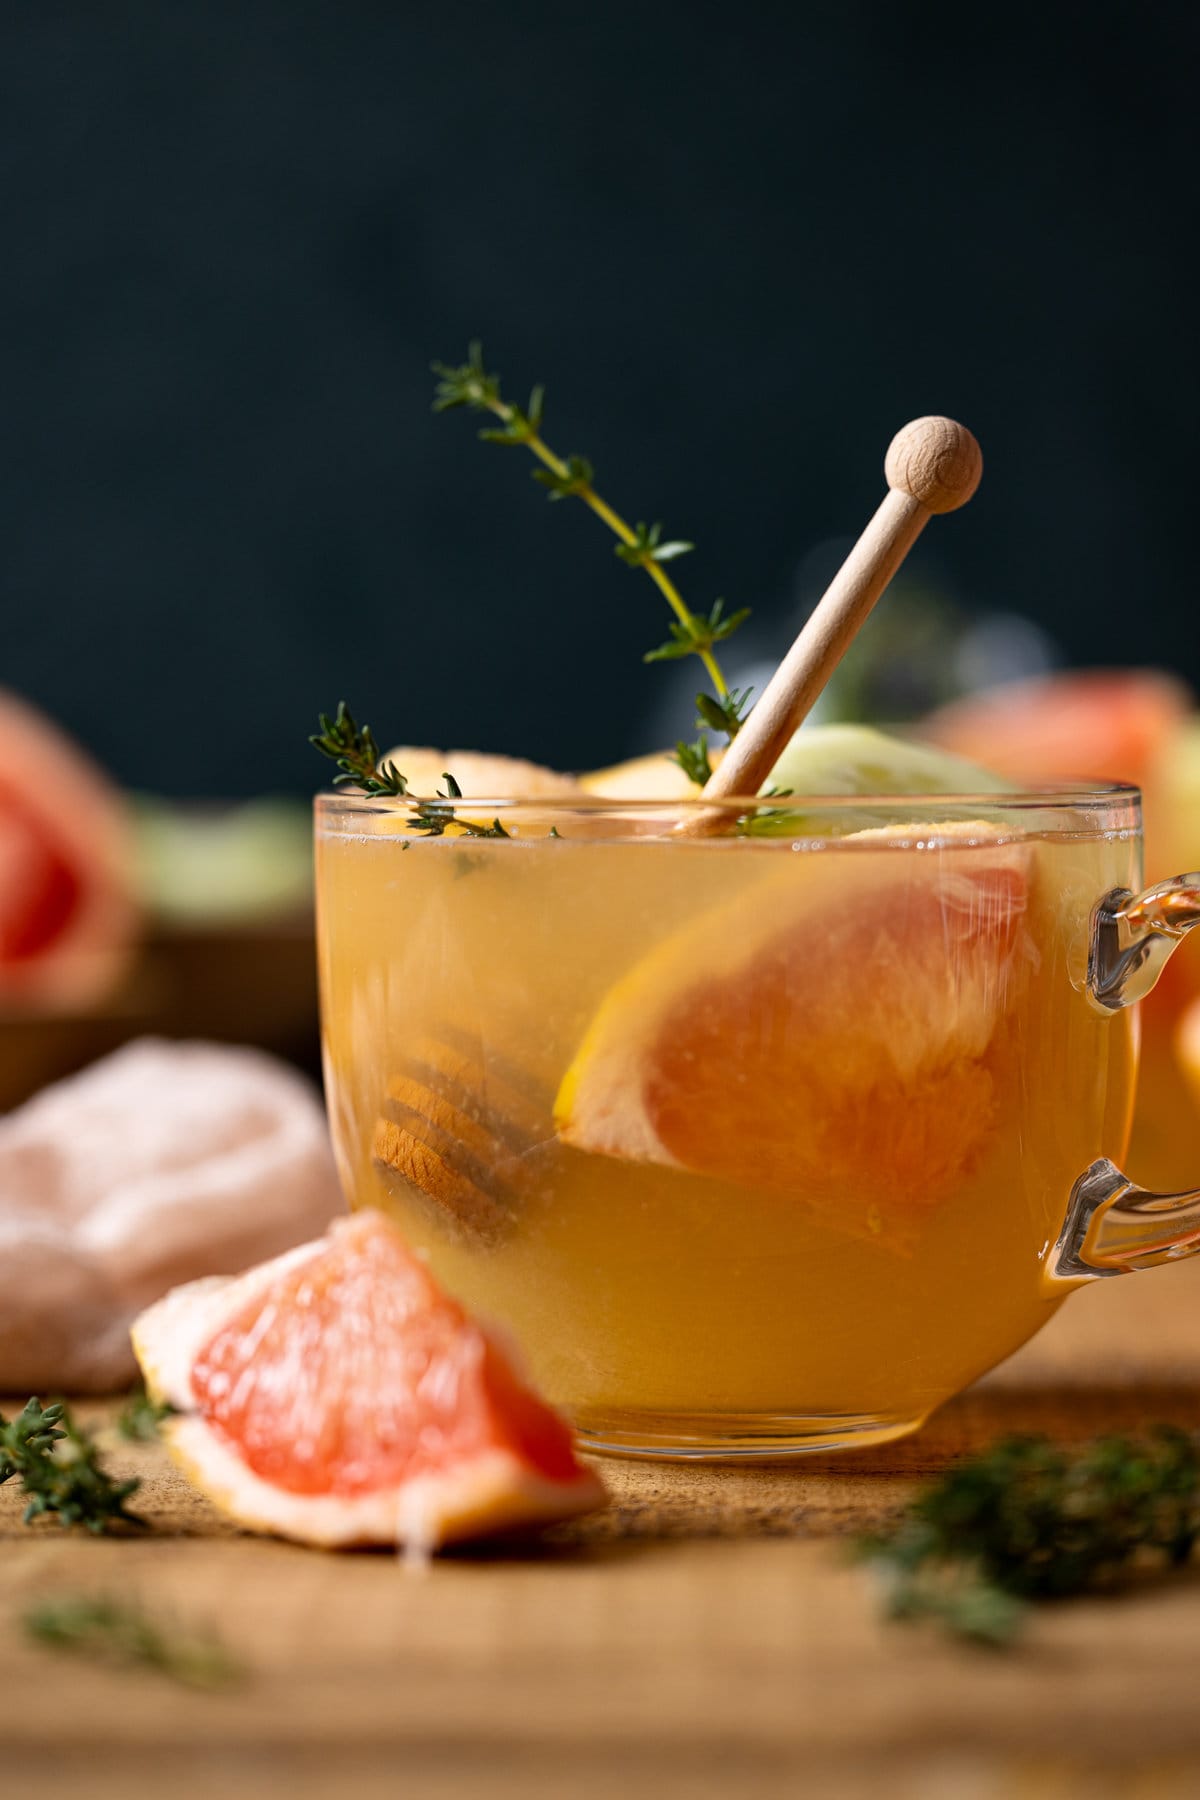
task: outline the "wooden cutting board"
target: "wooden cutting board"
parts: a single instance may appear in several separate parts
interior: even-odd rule
[[[1126,1795],[1151,1800],[1200,1795],[1200,1570],[1039,1614],[1021,1649],[997,1653],[952,1644],[929,1630],[881,1623],[870,1581],[846,1561],[845,1540],[878,1519],[948,1459],[1003,1432],[1037,1428],[1067,1439],[1164,1420],[1200,1429],[1200,1262],[1098,1284],[1077,1296],[1030,1347],[906,1442],[879,1450],[745,1470],[606,1464],[612,1508],[525,1548],[460,1554],[417,1571],[384,1554],[326,1554],[237,1534],[181,1481],[157,1446],[116,1451],[112,1460],[142,1474],[150,1534],[118,1542],[20,1526],[18,1497],[0,1488],[0,1769],[6,1793],[68,1791],[100,1797],[317,1796],[572,1796],[730,1797],[794,1794],[957,1800]],[[158,1616],[212,1626],[245,1666],[245,1679],[224,1692],[190,1692],[153,1673],[96,1667],[26,1642],[18,1618],[31,1599],[62,1592],[131,1594]]]

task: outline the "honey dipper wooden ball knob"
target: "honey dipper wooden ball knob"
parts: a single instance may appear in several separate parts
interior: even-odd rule
[[[968,502],[978,487],[982,472],[982,455],[977,441],[971,432],[954,420],[939,416],[926,416],[906,424],[893,438],[884,463],[888,488],[908,494],[931,514],[951,512]]]

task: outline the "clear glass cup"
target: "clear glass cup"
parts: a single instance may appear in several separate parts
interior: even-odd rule
[[[1200,1249],[1200,1195],[1150,1196],[1120,1175],[1134,1099],[1138,999],[1200,911],[1200,876],[1184,876],[1141,895],[1141,812],[1136,789],[1075,787],[1010,795],[617,803],[601,800],[416,802],[338,794],[316,802],[318,936],[327,1095],[335,1148],[350,1204],[387,1210],[466,1304],[511,1328],[538,1382],[592,1447],[638,1455],[751,1456],[879,1442],[903,1433],[1031,1336],[1078,1284]]]

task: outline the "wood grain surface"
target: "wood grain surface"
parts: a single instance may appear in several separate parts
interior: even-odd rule
[[[675,1796],[876,1795],[933,1800],[1130,1796],[1151,1800],[1200,1795],[1200,1570],[1040,1613],[1021,1648],[1001,1654],[954,1645],[928,1630],[882,1623],[869,1580],[846,1561],[845,1539],[887,1512],[949,1458],[1010,1429],[1043,1429],[1066,1439],[1165,1419],[1200,1428],[1200,1262],[1101,1283],[1075,1297],[1037,1341],[906,1442],[885,1449],[752,1469],[604,1464],[614,1497],[610,1510],[524,1546],[463,1552],[417,1571],[384,1554],[332,1555],[238,1534],[181,1481],[157,1446],[113,1449],[113,1462],[144,1475],[145,1536],[103,1541],[20,1523],[18,1496],[0,1489],[0,1769],[5,1793],[77,1789],[91,1796],[428,1796]],[[32,1645],[20,1630],[20,1613],[35,1598],[87,1592],[131,1595],[159,1618],[212,1627],[245,1667],[244,1680],[224,1692],[191,1692],[154,1673],[101,1667]]]

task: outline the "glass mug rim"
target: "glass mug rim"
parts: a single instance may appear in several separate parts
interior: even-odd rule
[[[1069,811],[1089,818],[1106,813],[1129,816],[1125,829],[1140,829],[1142,795],[1138,785],[1121,782],[1078,781],[1028,785],[1003,792],[807,794],[728,796],[717,799],[694,797],[629,798],[585,793],[496,797],[468,795],[444,803],[494,814],[533,813],[557,816],[653,818],[664,814],[684,820],[706,815],[734,820],[754,808],[777,807],[780,811],[831,814],[888,812],[900,816],[911,811],[936,809],[962,817],[968,808],[984,814],[1018,815]],[[423,801],[445,799],[441,796],[375,796],[356,791],[317,794],[313,805],[318,826],[336,829],[339,821],[361,817],[404,817]],[[704,841],[681,836],[678,842]]]

